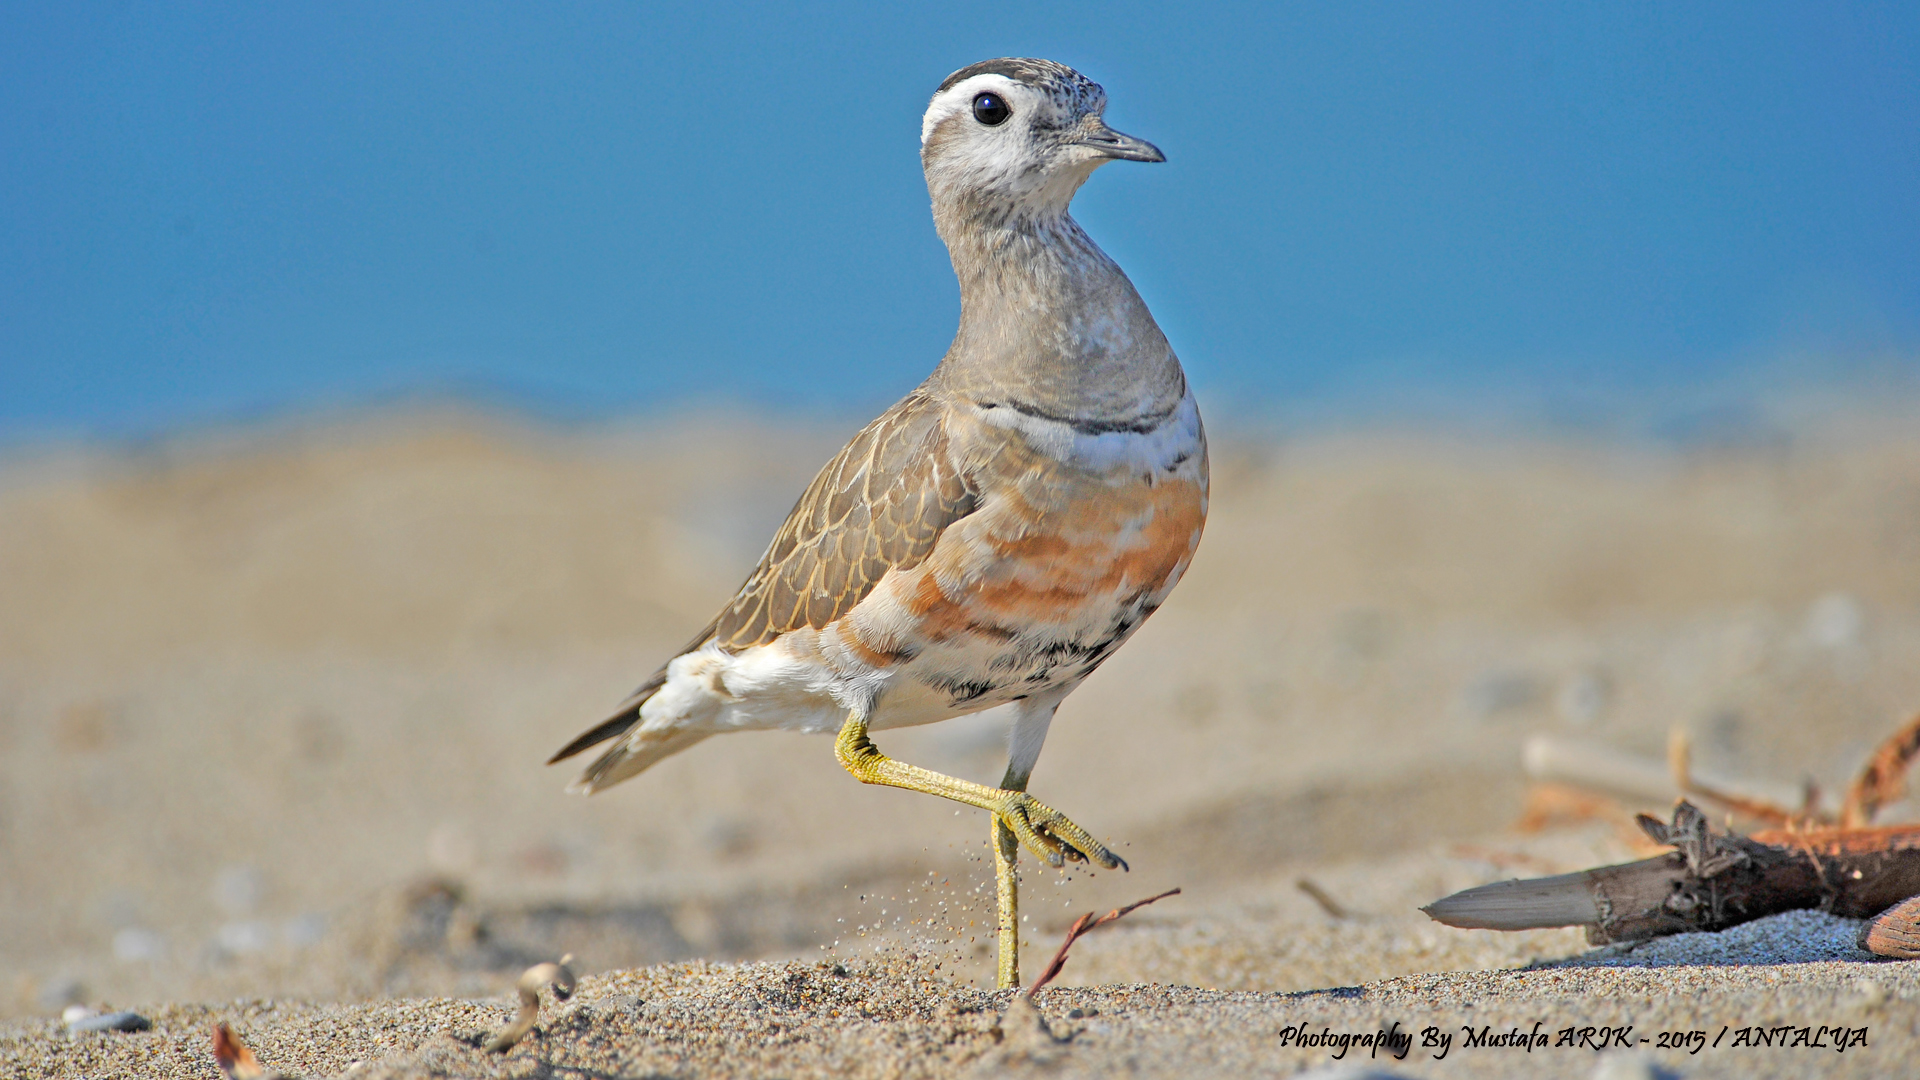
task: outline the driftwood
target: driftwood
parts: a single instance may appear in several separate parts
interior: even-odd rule
[[[1678,932],[1718,930],[1782,911],[1815,907],[1848,918],[1871,918],[1920,893],[1920,826],[1865,829],[1768,830],[1745,837],[1714,832],[1699,809],[1682,800],[1669,824],[1641,815],[1637,820],[1649,837],[1676,850],[1654,858],[1545,878],[1499,882],[1455,893],[1422,909],[1436,920],[1455,927],[1509,930],[1584,925],[1594,944],[1639,940]]]
[[[1681,788],[1730,805],[1742,813],[1786,825],[1745,836],[1716,832],[1692,802],[1680,800],[1669,823],[1639,814],[1636,822],[1650,839],[1675,850],[1649,859],[1539,879],[1498,882],[1459,892],[1422,909],[1434,919],[1455,927],[1510,930],[1584,925],[1593,944],[1634,941],[1680,932],[1718,930],[1790,909],[1819,909],[1843,917],[1872,919],[1861,945],[1880,956],[1920,959],[1920,825],[1868,827],[1877,809],[1901,796],[1906,770],[1920,751],[1920,717],[1913,719],[1882,744],[1848,792],[1836,826],[1817,812],[1811,797],[1797,811],[1707,788],[1691,778],[1686,744],[1677,738],[1669,751],[1674,779]]]

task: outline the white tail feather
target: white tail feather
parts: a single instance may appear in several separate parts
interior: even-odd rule
[[[647,729],[642,728],[632,731],[590,764],[567,790],[575,793],[594,794],[640,773],[663,759],[688,748],[707,738],[712,733],[681,728]]]

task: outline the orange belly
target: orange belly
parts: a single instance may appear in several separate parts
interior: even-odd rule
[[[849,615],[846,639],[868,660],[920,685],[921,692],[908,694],[927,715],[895,722],[923,722],[1045,693],[1065,693],[1095,669],[1162,603],[1188,566],[1201,536],[1208,505],[1204,446],[1175,469],[1113,476],[1050,468],[1001,468],[1013,481],[986,494],[980,510],[950,527],[926,562],[909,572],[890,574],[873,596]]]

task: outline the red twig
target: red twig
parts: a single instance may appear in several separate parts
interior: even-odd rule
[[[1177,887],[1152,897],[1146,898],[1116,909],[1096,918],[1093,912],[1088,912],[1079,917],[1069,929],[1063,942],[1044,970],[1026,992],[1027,996],[1031,997],[1057,977],[1066,962],[1070,948],[1081,937],[1103,925],[1113,922],[1141,907],[1180,893],[1181,889]]]

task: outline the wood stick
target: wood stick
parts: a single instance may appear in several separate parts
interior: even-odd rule
[[[1693,773],[1690,739],[1683,728],[1675,727],[1669,730],[1667,762],[1673,781],[1680,794],[1704,798],[1718,803],[1747,818],[1786,828],[1818,821],[1818,808],[1803,798],[1801,810],[1797,812],[1770,799],[1746,796],[1701,779]]]
[[[1881,744],[1850,787],[1841,810],[1840,824],[1851,828],[1869,824],[1881,807],[1900,798],[1905,790],[1905,776],[1915,757],[1920,754],[1920,714],[1918,714]]]
[[[1353,916],[1324,889],[1308,877],[1302,876],[1296,879],[1295,884],[1296,888],[1313,900],[1326,914],[1335,919],[1346,920]]]
[[[1665,804],[1688,793],[1675,783],[1671,762],[1628,753],[1600,742],[1541,734],[1528,738],[1522,749],[1522,767],[1529,780],[1572,784],[1588,790],[1613,793]],[[1758,803],[1785,806],[1800,804],[1805,793],[1797,786],[1757,780],[1694,775],[1691,779],[1712,789]]]
[[[1500,882],[1465,890],[1422,908],[1433,919],[1455,927],[1509,930],[1584,925],[1593,944],[1640,940],[1677,932],[1718,930],[1786,910],[1816,908],[1849,918],[1871,918],[1920,893],[1920,826],[1853,829],[1768,830],[1746,837],[1715,833],[1697,807],[1682,800],[1668,824],[1641,814],[1637,822],[1651,838],[1676,850],[1650,859],[1546,878]]]

